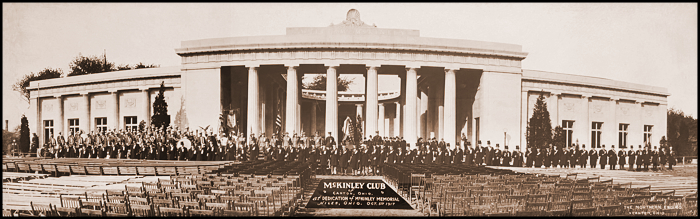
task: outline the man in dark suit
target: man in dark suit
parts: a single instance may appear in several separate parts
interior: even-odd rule
[[[325,142],[326,148],[333,148],[333,145],[337,144],[336,143],[334,137],[332,136],[332,132],[328,132],[328,136],[326,137]]]
[[[635,150],[634,152],[634,147],[635,146],[631,145],[629,151],[627,152],[629,164],[629,171],[634,171],[634,166],[636,163],[636,158],[637,154]]]
[[[621,146],[617,154],[618,158],[619,170],[624,170],[624,167],[626,163],[627,159],[627,154],[625,150]]]
[[[512,155],[510,151],[508,150],[508,146],[504,146],[504,150],[502,154],[503,159],[502,166],[511,166],[511,163],[510,165]]]
[[[608,163],[610,166],[609,170],[615,170],[617,165],[617,154],[615,150],[615,145],[612,145],[610,150],[608,152]]]
[[[581,148],[581,153],[579,159],[579,161],[581,168],[586,168],[588,162],[589,154],[588,150],[586,150],[586,147],[584,143]]]
[[[591,168],[596,168],[597,164],[598,156],[598,152],[596,150],[595,146],[592,146],[591,150],[589,152],[590,164]]]
[[[608,156],[608,152],[605,148],[605,146],[603,143],[602,148],[598,153],[600,157],[600,161],[601,169],[605,169],[606,164],[607,166]]]
[[[502,150],[501,152],[500,147],[498,143],[496,144],[496,148],[493,152],[492,166],[501,166]]]

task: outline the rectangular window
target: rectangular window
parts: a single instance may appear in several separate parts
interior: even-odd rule
[[[600,148],[601,146],[601,141],[600,143],[602,132],[602,127],[603,123],[601,122],[592,122],[592,126],[591,131],[592,129],[591,136],[591,144],[593,148]]]
[[[80,129],[79,128],[79,119],[68,119],[69,123],[69,131],[76,134],[78,133]]]
[[[480,139],[480,124],[479,122],[480,118],[475,118],[475,128],[476,126],[475,135],[475,140],[474,144],[477,145]]]
[[[562,123],[564,132],[566,139],[566,147],[571,146],[573,142],[572,140],[573,134],[573,127],[574,121],[567,120],[563,120]]]
[[[128,131],[134,130],[134,131],[138,130],[137,116],[132,116],[130,117],[124,117],[125,121],[125,130]]]
[[[645,147],[647,144],[651,144],[652,130],[653,126],[651,125],[644,125],[644,139]]]
[[[54,133],[54,121],[52,120],[44,120],[44,143],[50,142],[50,138]]]
[[[628,128],[629,124],[624,124],[620,123],[619,126],[619,139],[618,143],[619,147],[617,148],[627,148],[627,144]]]
[[[106,117],[103,117],[99,118],[95,118],[95,122],[96,128],[98,132],[107,132],[107,119]]]

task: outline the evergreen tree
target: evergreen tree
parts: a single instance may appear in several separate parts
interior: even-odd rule
[[[536,103],[532,117],[528,120],[526,138],[528,147],[537,148],[544,148],[548,146],[552,141],[552,130],[549,111],[548,113],[546,102],[544,100],[544,96],[541,92]]]
[[[165,100],[164,93],[165,89],[164,82],[161,82],[158,95],[157,95],[153,104],[153,114],[151,118],[151,124],[157,128],[161,128],[165,129],[170,123],[170,118],[167,112],[167,107],[168,105]]]
[[[562,127],[560,126],[556,126],[554,130],[554,135],[553,139],[552,144],[560,150],[563,148],[570,146],[568,145],[567,145],[565,133]]]
[[[29,124],[28,120],[25,115],[22,115],[21,120],[20,137],[18,147],[19,145],[19,151],[24,153],[29,152],[30,144],[30,133]]]

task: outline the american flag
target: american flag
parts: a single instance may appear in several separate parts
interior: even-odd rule
[[[281,98],[278,98],[277,105],[277,110],[275,118],[274,131],[276,133],[281,133],[282,119],[282,114],[281,116],[282,110],[282,103]]]

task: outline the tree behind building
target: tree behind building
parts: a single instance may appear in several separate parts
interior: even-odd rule
[[[153,114],[151,118],[151,124],[158,128],[163,127],[163,129],[167,128],[170,122],[170,118],[167,112],[167,107],[168,105],[165,100],[164,93],[165,91],[164,82],[161,82],[158,95],[157,95],[153,104]]]
[[[19,144],[19,151],[25,153],[29,152],[30,142],[30,133],[29,124],[28,120],[26,116],[22,115],[21,119],[21,123]]]
[[[528,121],[526,137],[527,141],[527,146],[534,148],[544,148],[549,145],[552,141],[552,129],[549,112],[548,112],[546,103],[544,99],[543,93],[540,94],[535,105],[532,117]]]

